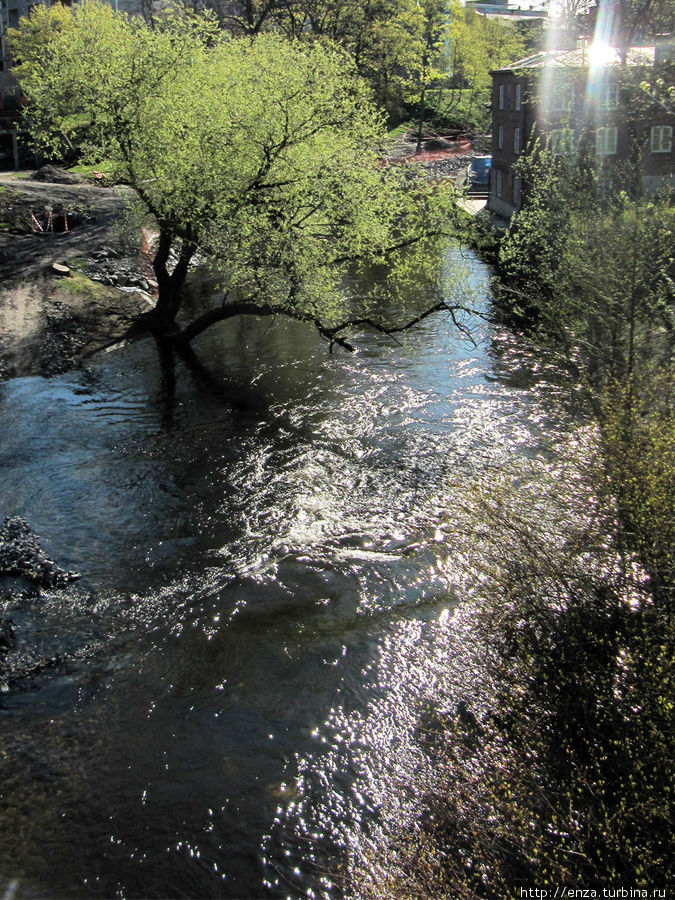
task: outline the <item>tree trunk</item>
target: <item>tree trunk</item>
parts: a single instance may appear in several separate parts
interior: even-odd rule
[[[153,330],[159,333],[165,333],[175,329],[175,320],[181,304],[181,293],[191,259],[197,247],[190,227],[184,236],[178,261],[171,274],[167,266],[175,235],[172,229],[165,223],[160,223],[160,232],[158,248],[153,261],[153,267],[158,285],[158,298],[155,306],[149,317],[152,323]]]
[[[430,59],[428,47],[423,54],[420,75],[421,84],[420,85],[419,112],[419,116],[417,134],[417,143],[415,153],[419,154],[422,149],[423,126],[424,120],[427,82]]]
[[[423,81],[419,104],[419,115],[417,133],[417,137],[415,154],[421,153],[423,140],[423,129],[425,106],[425,101],[426,85]]]

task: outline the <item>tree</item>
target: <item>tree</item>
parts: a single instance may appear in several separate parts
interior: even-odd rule
[[[408,70],[416,56],[423,29],[424,12],[418,0],[185,0],[186,5],[195,11],[207,9],[213,12],[221,28],[233,36],[245,35],[254,38],[263,33],[281,34],[288,38],[310,42],[327,40],[341,47],[350,55],[360,76],[368,81],[378,101],[393,120],[402,113],[404,79],[399,76]]]
[[[634,197],[621,190],[604,199],[590,148],[562,157],[539,145],[520,164],[525,200],[523,210],[515,217],[500,248],[500,266],[509,285],[536,314],[541,330],[565,348],[569,358],[582,366],[594,387],[602,390],[610,379],[628,383],[656,364],[670,366],[675,347],[675,271],[672,254],[674,216],[669,196],[645,196],[638,191],[639,174],[625,180],[636,189]],[[615,170],[615,178],[620,181],[620,170]]]
[[[521,58],[525,55],[524,44],[518,31],[509,23],[502,22],[466,9],[455,0],[450,5],[450,20],[446,50],[451,80],[450,102],[446,104],[446,112],[461,105],[465,116],[471,120],[477,102],[487,103],[491,86],[491,71]]]
[[[404,171],[382,167],[375,152],[382,125],[352,64],[340,50],[316,43],[308,47],[270,34],[257,39],[224,37],[210,16],[168,13],[152,27],[93,0],[69,9],[37,7],[12,36],[18,76],[29,99],[32,133],[54,152],[85,118],[87,125],[83,151],[91,161],[113,158],[157,222],[159,237],[153,264],[160,292],[149,322],[155,330],[186,342],[215,322],[238,314],[285,315],[313,323],[329,341],[349,347],[343,333],[350,325],[367,323],[386,331],[408,326],[374,319],[374,304],[404,292],[404,280],[431,283],[442,262],[438,247],[449,229],[454,208],[445,192],[409,178]],[[198,251],[211,257],[226,299],[180,331],[176,325],[182,287],[191,261]],[[376,289],[350,294],[345,285],[358,283],[358,268],[386,263],[387,274]],[[426,295],[427,307],[450,309],[443,299]]]
[[[653,41],[660,35],[671,33],[675,27],[675,8],[670,0],[598,0],[597,7],[594,11],[597,15],[595,30],[596,40],[602,40],[620,49],[624,58],[628,48],[640,42]]]

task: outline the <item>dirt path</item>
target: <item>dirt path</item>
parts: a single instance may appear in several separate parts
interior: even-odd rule
[[[22,279],[49,268],[52,263],[83,255],[105,243],[111,224],[123,209],[126,202],[133,197],[133,192],[127,186],[106,188],[88,184],[66,185],[39,182],[10,175],[0,175],[0,187],[10,192],[13,203],[15,194],[17,201],[29,208],[62,205],[66,208],[86,212],[88,222],[66,233],[56,234],[27,233],[23,234],[0,232],[0,281],[5,282],[9,279]],[[0,209],[3,196],[0,192]]]

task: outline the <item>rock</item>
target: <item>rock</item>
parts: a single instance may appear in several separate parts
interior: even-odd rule
[[[31,176],[32,179],[43,182],[61,184],[81,184],[84,180],[79,176],[52,165],[45,165]]]
[[[435,137],[424,142],[423,147],[424,151],[432,151],[452,149],[455,145],[451,142],[440,137]]]
[[[48,587],[61,586],[80,577],[77,573],[65,571],[45,555],[26,520],[21,517],[7,517],[0,529],[0,575],[21,575],[38,585]]]
[[[0,621],[0,653],[2,653],[13,648],[15,642],[14,631],[14,625],[11,619],[4,619],[3,617]]]
[[[130,257],[119,258],[119,254],[115,254],[117,258],[111,258],[111,252],[106,247],[92,254],[92,260],[88,268],[88,277],[109,286],[113,286],[123,290],[138,289],[148,292],[150,291],[150,284],[139,268],[138,261]]]

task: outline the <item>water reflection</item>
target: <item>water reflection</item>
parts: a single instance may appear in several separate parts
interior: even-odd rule
[[[354,825],[392,799],[420,761],[411,736],[420,698],[448,675],[445,643],[453,600],[448,546],[439,523],[451,513],[450,476],[496,464],[512,453],[536,453],[550,425],[540,395],[509,361],[508,347],[497,362],[490,352],[491,331],[482,319],[474,323],[475,346],[440,315],[398,339],[358,337],[356,355],[334,354],[305,325],[244,319],[223,324],[195,341],[194,356],[174,356],[144,340],[105,356],[86,371],[52,380],[20,379],[2,385],[0,459],[7,513],[26,516],[60,564],[84,575],[76,591],[49,596],[39,606],[18,600],[10,611],[28,647],[63,658],[53,674],[5,695],[0,706],[5,741],[0,770],[6,811],[0,819],[1,877],[20,880],[19,897],[225,897],[292,896],[328,890],[321,859],[358,838]],[[486,291],[487,272],[468,259],[463,291]]]

